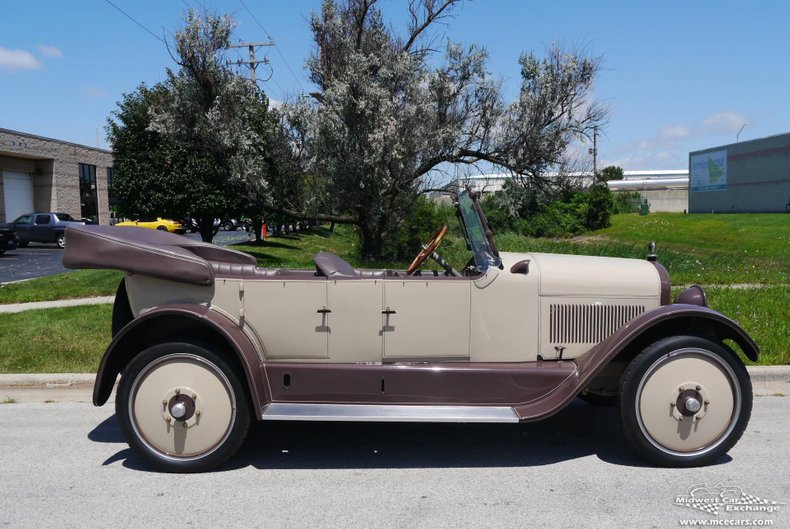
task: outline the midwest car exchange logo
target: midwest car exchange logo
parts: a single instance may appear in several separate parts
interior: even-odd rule
[[[710,514],[717,515],[721,512],[734,513],[776,513],[784,503],[765,499],[743,492],[741,488],[736,486],[726,486],[719,484],[712,486],[705,484],[691,485],[687,490],[685,495],[677,496],[675,500],[676,505],[699,510]]]

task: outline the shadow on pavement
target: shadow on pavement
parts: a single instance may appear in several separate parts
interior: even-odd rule
[[[543,466],[593,455],[610,464],[641,467],[651,466],[633,450],[623,434],[616,408],[598,407],[577,401],[556,415],[540,422],[520,424],[371,423],[313,422],[254,422],[240,451],[215,471],[228,471],[251,466],[261,469],[348,469],[401,468],[525,467]],[[88,438],[96,442],[124,442],[114,414],[89,433]],[[126,447],[106,461],[105,465],[121,460],[126,468],[143,471],[154,470]],[[732,458],[726,455],[717,464],[728,463]]]

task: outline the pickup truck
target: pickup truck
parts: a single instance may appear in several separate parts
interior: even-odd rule
[[[59,248],[65,248],[65,230],[67,226],[84,225],[85,222],[77,221],[68,214],[59,212],[37,212],[23,215],[19,217],[10,223],[11,228],[16,231],[18,238],[20,247],[25,247],[31,242],[56,243]]]

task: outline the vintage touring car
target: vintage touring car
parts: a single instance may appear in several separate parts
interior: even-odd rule
[[[250,255],[164,232],[96,226],[69,227],[63,263],[70,268],[110,268],[127,272],[117,292],[112,319],[112,340],[100,364],[92,399],[98,407],[106,402],[120,373],[115,408],[123,433],[135,452],[159,469],[179,472],[200,471],[215,467],[236,452],[243,441],[251,420],[517,422],[543,419],[566,407],[576,396],[599,403],[618,403],[625,433],[637,451],[654,464],[669,466],[707,465],[724,455],[741,437],[751,414],[752,390],[747,371],[733,347],[755,361],[759,348],[738,324],[709,308],[701,287],[690,287],[670,302],[670,278],[653,253],[645,260],[498,251],[484,214],[473,193],[459,193],[456,211],[472,257],[459,272],[435,253],[447,226],[422,248],[407,270],[357,269],[333,253],[317,253],[314,270],[260,269]],[[428,257],[436,259],[445,271],[420,270]]]

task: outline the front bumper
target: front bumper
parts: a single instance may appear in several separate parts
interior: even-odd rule
[[[0,239],[0,249],[5,250],[15,250],[18,246],[18,241],[17,237],[12,237],[8,238],[4,237]]]

